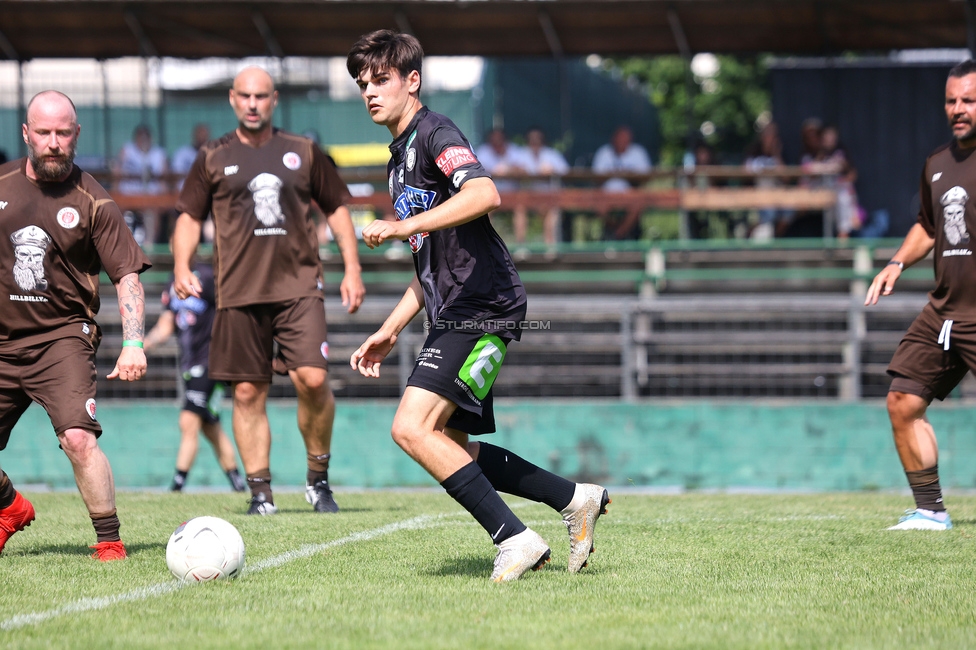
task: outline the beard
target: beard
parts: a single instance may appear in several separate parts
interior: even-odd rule
[[[38,181],[59,182],[65,179],[72,170],[76,149],[76,140],[67,148],[64,153],[58,156],[49,156],[41,159],[28,139],[27,146],[27,155]]]
[[[14,275],[15,280],[19,287],[25,291],[42,290],[47,290],[47,282],[43,276],[43,268],[39,270],[33,268],[22,264],[15,264],[12,270]]]

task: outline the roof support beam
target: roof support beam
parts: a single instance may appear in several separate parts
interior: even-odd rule
[[[2,51],[5,57],[10,60],[20,61],[20,57],[13,45],[2,31],[0,31],[0,51]]]
[[[130,10],[124,11],[124,19],[127,25],[135,37],[139,45],[140,54],[145,57],[157,57],[158,55],[154,46],[145,33],[136,15]]]
[[[397,10],[394,15],[394,17],[398,30],[402,33],[415,36],[415,33],[409,20],[405,13],[401,10]]]
[[[265,43],[270,55],[277,58],[281,58],[285,56],[283,49],[274,34],[270,26],[260,12],[255,10],[251,13],[252,20],[258,31]]]
[[[967,33],[967,47],[969,50],[971,58],[976,58],[976,0],[966,0],[965,7],[965,12]]]
[[[691,51],[684,28],[677,13],[673,7],[669,7],[667,11],[667,18],[677,48],[681,56],[686,59],[691,59]]]
[[[538,19],[545,38],[550,50],[555,58],[561,58],[565,52],[557,31],[548,13],[541,10],[538,14]]]

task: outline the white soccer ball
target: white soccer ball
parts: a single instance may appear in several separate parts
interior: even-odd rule
[[[183,523],[172,534],[167,545],[166,558],[168,568],[176,578],[182,581],[206,581],[236,578],[242,571],[245,561],[245,547],[241,535],[233,525],[222,519],[210,516],[201,516]]]

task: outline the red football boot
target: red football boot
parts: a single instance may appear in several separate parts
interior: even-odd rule
[[[22,530],[29,525],[35,518],[35,512],[31,503],[18,492],[16,492],[13,503],[0,511],[0,552],[1,554],[7,540],[15,533]]]
[[[127,557],[125,548],[123,542],[119,541],[108,541],[100,542],[88,548],[96,549],[91,557],[102,562],[125,559]]]

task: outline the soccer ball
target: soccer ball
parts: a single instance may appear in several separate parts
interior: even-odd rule
[[[167,565],[172,574],[181,581],[207,581],[236,578],[244,567],[245,559],[245,549],[242,537],[233,525],[222,519],[210,516],[201,516],[182,523],[171,536],[167,545],[166,554]]]

